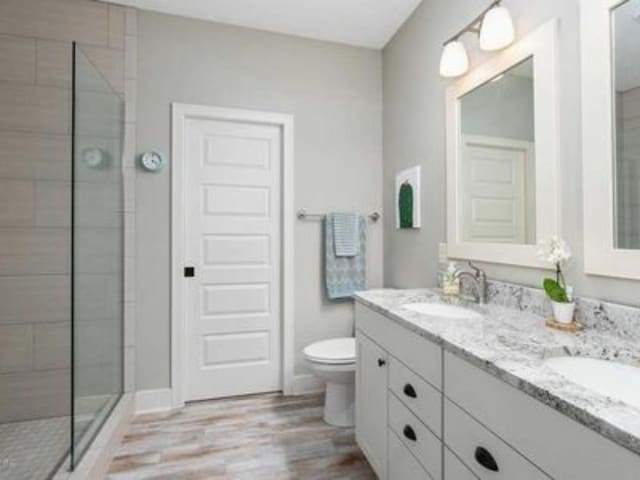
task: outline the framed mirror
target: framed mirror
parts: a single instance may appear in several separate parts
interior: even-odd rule
[[[448,253],[450,257],[527,266],[542,266],[537,255],[537,244],[558,232],[559,217],[557,176],[556,97],[556,40],[557,20],[552,20],[454,83],[447,91],[447,231]]]
[[[582,38],[582,80],[584,215],[585,271],[592,274],[635,279],[640,278],[640,65],[638,61],[640,54],[640,0],[583,0],[581,4]]]

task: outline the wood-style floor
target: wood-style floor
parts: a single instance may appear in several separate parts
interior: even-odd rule
[[[107,480],[194,480],[199,479],[224,480],[360,480],[376,478],[356,444],[353,429],[331,427],[322,421],[323,396],[319,395],[287,397],[277,394],[267,394],[189,404],[179,411],[142,415],[135,418],[111,465]]]

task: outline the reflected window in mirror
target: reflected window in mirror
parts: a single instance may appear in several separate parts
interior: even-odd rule
[[[611,15],[612,39],[613,117],[613,147],[614,215],[614,246],[619,249],[640,249],[640,30],[640,0],[629,0],[612,9]]]
[[[457,180],[458,201],[460,206],[458,210],[461,240],[465,242],[477,242],[505,244],[536,244],[536,205],[535,130],[533,57],[529,57],[459,98],[459,174]]]

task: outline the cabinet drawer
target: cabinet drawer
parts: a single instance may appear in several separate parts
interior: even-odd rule
[[[438,389],[442,391],[442,350],[440,346],[414,333],[390,319],[356,302],[356,328],[384,347],[389,353],[400,360],[411,369]]]
[[[442,443],[411,411],[407,409],[393,393],[389,393],[389,427],[398,437],[401,441],[413,454],[416,458],[433,478],[440,479],[442,474]]]
[[[431,431],[441,438],[442,420],[442,393],[432,386],[398,360],[392,357],[389,360],[389,388]]]
[[[600,480],[611,477],[613,471],[617,480],[638,480],[640,469],[640,457],[604,437],[482,370],[446,351],[444,359],[446,386],[445,395],[498,435],[552,477],[558,479]],[[585,454],[585,452],[597,452],[597,454]]]
[[[478,477],[469,470],[449,449],[445,447],[444,452],[444,462],[445,480],[478,480]]]
[[[548,476],[479,423],[450,401],[445,399],[445,442],[448,447],[459,456],[480,479],[505,480],[548,480]]]
[[[433,478],[424,470],[420,464],[410,452],[402,443],[393,431],[389,431],[389,461],[388,480],[438,480]]]

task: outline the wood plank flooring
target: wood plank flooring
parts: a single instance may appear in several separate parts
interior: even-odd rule
[[[201,479],[222,480],[363,480],[376,478],[355,442],[354,429],[330,427],[322,421],[323,395],[285,397],[278,393],[193,403],[178,411],[137,416],[134,420],[110,467],[107,480],[197,480]]]

